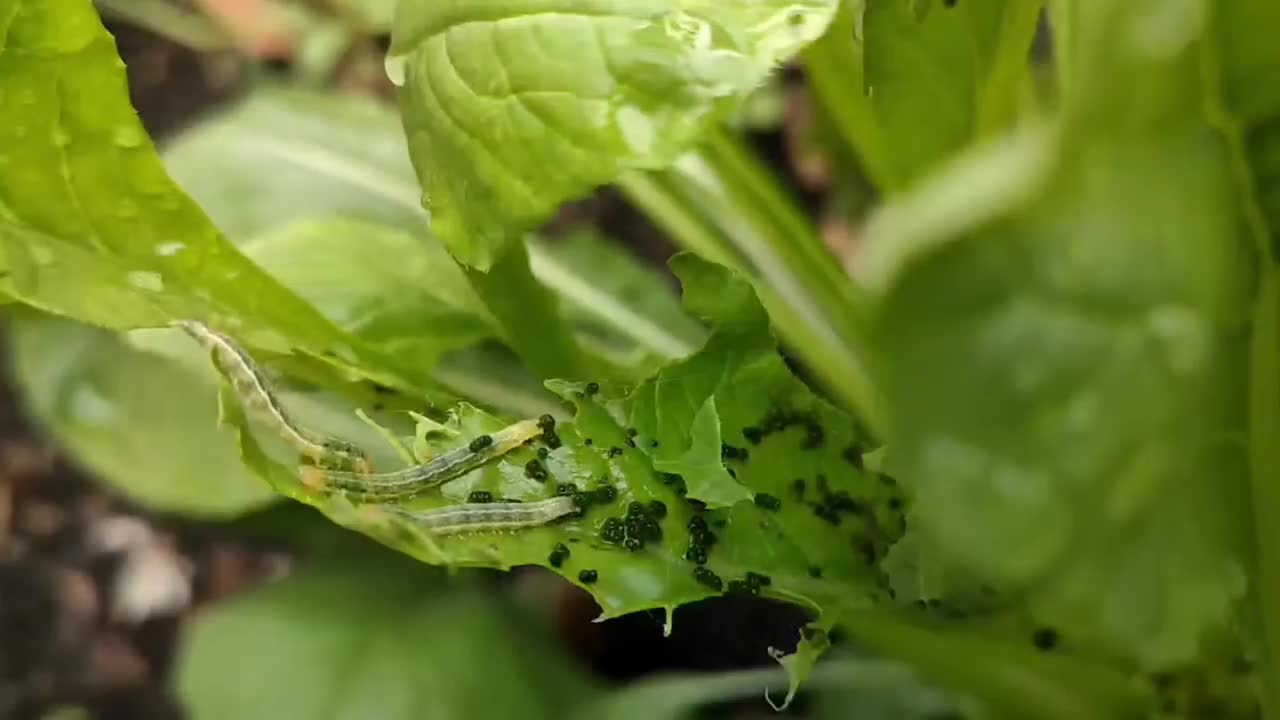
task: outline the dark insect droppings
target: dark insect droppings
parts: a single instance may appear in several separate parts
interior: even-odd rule
[[[491,503],[493,501],[492,492],[480,490],[470,492],[467,498],[467,502],[477,504]]]
[[[598,487],[595,491],[595,501],[600,504],[607,504],[613,502],[617,497],[617,489],[610,485]]]
[[[707,549],[700,545],[690,545],[687,549],[684,555],[685,559],[698,565],[702,565],[706,563],[708,559]]]
[[[779,511],[781,507],[781,501],[775,496],[765,493],[757,493],[754,498],[754,502],[756,506],[764,510],[775,512]]]
[[[820,566],[812,565],[808,569],[808,573],[811,578],[816,579],[821,579],[823,576],[823,572]]]
[[[706,587],[718,592],[723,589],[723,581],[718,575],[709,569],[700,565],[694,569],[693,576],[696,582]]]
[[[597,394],[600,390],[600,386],[598,382],[593,381],[586,384],[585,390],[587,395],[593,395]]]
[[[763,440],[764,434],[760,428],[754,427],[747,427],[743,429],[742,434],[747,441],[754,445],[758,445]]]
[[[538,459],[534,459],[525,464],[525,475],[531,479],[541,482],[545,481],[548,477],[548,471]]]
[[[551,552],[548,557],[548,564],[555,568],[560,568],[569,557],[570,552],[567,546],[562,543],[557,543]]]
[[[771,577],[763,574],[752,571],[748,571],[745,576],[745,580],[749,583],[757,586],[758,587],[767,587],[771,585]]]
[[[550,453],[549,449],[545,447],[539,447],[536,452],[538,458],[544,460],[548,458]]]
[[[556,496],[573,496],[577,494],[579,490],[575,484],[569,483],[564,483],[556,485]]]
[[[594,442],[592,438],[584,438],[583,442],[585,446],[591,446],[595,443]]]
[[[578,577],[579,581],[584,584],[594,584],[598,579],[598,574],[596,570],[592,569],[585,569],[579,572]]]
[[[649,514],[655,518],[659,519],[664,518],[667,514],[667,506],[661,500],[651,500],[647,507]]]
[[[553,450],[557,449],[562,446],[562,442],[559,436],[552,430],[549,429],[544,431],[543,436],[543,441],[547,447]]]
[[[806,488],[806,481],[802,478],[795,478],[791,484],[791,489],[793,494],[797,500],[802,500],[804,496]]]
[[[857,469],[861,471],[864,467],[862,454],[859,447],[852,445],[842,450],[842,455],[843,459]]]
[[[635,552],[644,548],[644,541],[638,537],[630,535],[625,538],[623,545],[628,551]]]
[[[554,416],[547,414],[542,414],[537,421],[537,426],[544,431],[551,431],[555,429],[556,423]]]
[[[754,596],[758,595],[759,591],[758,587],[754,586],[747,582],[742,580],[732,580],[728,583],[727,590],[729,594],[748,595]]]
[[[1056,648],[1060,640],[1059,633],[1055,629],[1047,627],[1037,629],[1033,634],[1032,641],[1034,646],[1041,651],[1050,651]]]
[[[805,435],[801,443],[801,448],[807,450],[811,450],[819,448],[823,445],[824,439],[824,431],[821,425],[814,422],[805,426]]]
[[[621,544],[625,537],[625,529],[622,521],[617,518],[607,518],[604,523],[601,530],[601,539],[610,544]]]
[[[485,434],[475,438],[469,443],[468,448],[471,452],[478,452],[490,447],[493,443],[493,438],[489,435]]]

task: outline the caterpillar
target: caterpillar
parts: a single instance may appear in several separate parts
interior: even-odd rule
[[[243,349],[227,337],[194,320],[182,320],[170,323],[183,330],[209,351],[214,365],[229,382],[248,413],[283,439],[302,456],[321,467],[348,469],[364,474],[372,474],[372,460],[353,444],[340,439],[314,433],[294,423],[279,400],[271,390],[261,371]]]
[[[577,505],[572,497],[559,496],[540,501],[524,503],[518,502],[474,503],[457,505],[422,511],[412,511],[396,508],[395,512],[409,519],[429,534],[438,536],[519,530],[543,525],[574,512]]]
[[[424,463],[396,471],[383,473],[367,473],[333,470],[317,467],[304,467],[301,471],[301,479],[304,485],[315,491],[338,491],[354,501],[386,503],[407,500],[420,496],[432,488],[459,477],[522,445],[543,432],[538,421],[524,419],[490,435],[481,435],[473,439],[466,445],[444,453]]]

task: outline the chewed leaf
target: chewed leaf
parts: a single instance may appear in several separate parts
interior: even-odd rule
[[[620,410],[643,439],[638,445],[653,458],[657,469],[682,475],[690,497],[717,508],[753,498],[764,507],[779,501],[806,504],[827,523],[875,498],[888,502],[896,496],[890,484],[871,492],[871,476],[861,471],[861,458],[870,441],[849,416],[821,400],[791,373],[778,353],[767,317],[750,285],[727,269],[690,255],[679,255],[671,263],[685,286],[684,301],[689,313],[705,320],[714,331],[700,352],[665,369],[630,393]],[[896,499],[887,526],[867,530],[879,542],[896,535],[902,523]]]
[[[829,621],[810,624],[803,629],[794,653],[787,653],[771,648],[769,653],[786,671],[789,684],[787,694],[781,702],[776,704],[769,700],[776,710],[784,710],[790,705],[799,689],[807,680],[818,660],[829,648],[831,643],[828,634],[831,628]]]
[[[723,115],[765,79],[775,65],[824,32],[839,0],[593,0],[581,4],[555,0],[452,0],[400,4],[388,66],[392,79],[403,85],[402,110],[411,152],[432,217],[432,227],[459,260],[483,270],[491,266],[520,233],[546,218],[558,204],[612,180],[627,169],[664,167],[693,142],[706,124]]]
[[[897,490],[883,478],[861,472],[845,451],[856,436],[848,418],[808,396],[796,396],[794,408],[823,423],[822,443],[814,442],[812,430],[793,433],[784,418],[760,435],[764,456],[735,455],[726,469],[722,444],[694,432],[693,445],[753,502],[740,502],[718,509],[690,497],[683,478],[655,467],[652,438],[627,426],[628,387],[613,384],[553,382],[551,388],[576,404],[575,420],[555,424],[549,415],[535,423],[496,417],[463,403],[443,422],[419,422],[414,448],[420,459],[433,461],[497,449],[482,465],[420,493],[376,496],[367,476],[298,469],[264,451],[234,407],[228,416],[239,430],[243,459],[279,492],[320,509],[328,518],[431,564],[502,568],[543,564],[594,594],[606,618],[649,608],[667,609],[725,592],[773,596],[820,609],[838,601],[850,607],[864,606],[883,597],[876,565],[902,526]],[[723,427],[741,433],[740,417],[753,417],[767,409],[727,391],[710,400],[700,426],[717,438]],[[787,378],[785,367],[771,349],[776,365],[760,361],[768,353],[736,355],[748,367],[740,370],[731,354],[714,360],[747,383],[761,370]],[[501,532],[499,520],[533,517],[549,507],[559,515]],[[472,532],[440,535],[441,517]],[[730,414],[716,411],[723,399]]]
[[[730,475],[724,463],[724,445],[720,435],[721,420],[716,409],[715,395],[707,397],[694,416],[688,432],[688,445],[682,454],[668,460],[655,457],[654,465],[657,470],[684,476],[690,497],[704,502],[711,508],[729,507],[740,501],[751,499],[751,493]]]

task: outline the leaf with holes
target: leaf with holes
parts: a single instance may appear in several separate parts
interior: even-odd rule
[[[821,403],[789,375],[767,335],[757,339],[746,326],[734,326],[732,316],[764,317],[748,287],[726,270],[686,256],[677,263],[682,277],[701,286],[685,293],[691,309],[713,296],[741,298],[726,324],[739,332],[714,339],[690,363],[707,354],[707,366],[744,383],[742,392],[717,391],[726,409],[710,418],[713,434],[741,436],[744,425],[780,410],[777,426],[763,426],[755,454],[726,458],[720,441],[667,434],[671,446],[696,442],[697,452],[708,454],[747,501],[716,509],[692,496],[694,485],[661,468],[651,433],[630,426],[627,408],[645,397],[671,406],[673,418],[684,414],[684,394],[657,395],[612,382],[552,382],[549,386],[577,408],[573,420],[559,423],[553,437],[544,437],[401,507],[365,504],[300,483],[291,470],[258,445],[233,406],[228,418],[240,428],[245,461],[281,492],[314,506],[336,521],[429,563],[503,568],[532,564],[546,566],[592,592],[607,618],[648,608],[669,608],[726,592],[770,595],[820,609],[836,601],[862,607],[882,597],[875,563],[901,528],[900,502],[892,483],[858,468],[857,433],[848,417]],[[530,502],[547,500],[561,493],[575,497],[585,514],[510,534],[480,534],[434,537],[402,512],[431,510],[482,499]],[[512,422],[463,405],[440,427],[437,422],[404,443],[432,455],[468,445],[472,438],[497,431]],[[744,394],[749,387],[775,387],[778,391],[751,398]],[[822,442],[815,442],[810,423],[822,423]]]

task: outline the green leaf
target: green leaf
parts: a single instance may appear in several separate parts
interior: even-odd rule
[[[777,353],[767,319],[750,285],[723,267],[706,262],[691,254],[673,258],[673,267],[685,286],[685,305],[714,328],[713,334],[699,354],[667,367],[631,393],[625,408],[631,423],[651,444],[646,448],[658,470],[683,475],[691,497],[715,507],[726,507],[753,496],[748,487],[788,502],[797,494],[792,482],[798,478],[809,485],[812,498],[820,495],[818,476],[853,481],[858,495],[868,491],[861,484],[867,478],[854,466],[869,441],[847,416],[816,397],[801,381],[793,377]],[[748,455],[749,462],[729,462],[737,477],[729,475],[723,460],[737,455]],[[868,528],[872,536],[879,528]]]
[[[924,679],[982,702],[992,717],[1055,720],[1074,720],[1078,718],[1099,718],[1134,719],[1153,715],[1154,700],[1152,691],[1133,681],[1133,677],[1095,662],[1065,654],[1051,654],[990,639],[961,628],[945,627],[935,623],[910,622],[902,612],[856,611],[842,618],[841,626],[863,650],[908,663]]]
[[[421,242],[408,233],[389,226],[338,218],[323,220],[302,220],[276,231],[256,237],[242,246],[244,252],[280,282],[304,299],[338,326],[386,353],[411,361],[425,369],[433,368],[441,352],[476,345],[496,335],[495,321],[467,283],[467,279],[440,246]]]
[[[441,252],[439,243],[425,231],[426,215],[418,203],[419,191],[398,119],[391,109],[375,103],[335,95],[271,90],[254,93],[248,100],[181,135],[166,151],[165,160],[172,173],[231,235],[249,239],[306,218],[338,216],[368,222],[369,226],[398,227],[409,233],[434,257]],[[603,331],[610,345],[622,348],[609,356],[622,361],[639,351],[642,357],[679,358],[695,348],[700,334],[675,308],[671,291],[659,287],[641,263],[584,232],[563,243],[529,240],[529,261],[534,277],[558,296],[573,320],[578,338],[590,350],[589,338]],[[464,363],[447,360],[439,375],[462,376],[469,384],[480,381]],[[432,273],[454,275],[455,271],[432,264]],[[540,364],[546,361],[539,346],[533,347]],[[645,359],[635,364],[640,371],[652,364]],[[525,332],[522,323],[515,321],[515,331]]]
[[[544,378],[561,377],[580,377],[588,371],[588,360],[580,351],[552,293],[533,276],[525,245],[519,245],[483,272],[468,268],[466,276],[477,295],[482,298],[501,328],[504,339],[532,371]]]
[[[705,330],[681,308],[668,280],[620,247],[591,230],[580,230],[553,242],[530,241],[530,262],[534,275],[560,295],[567,315],[578,327],[599,328],[600,333],[619,337],[657,358],[668,360],[683,358],[695,351],[705,338]]]
[[[1272,267],[1264,273],[1256,305],[1254,331],[1250,362],[1251,395],[1250,402],[1250,469],[1256,554],[1253,594],[1255,606],[1253,622],[1261,628],[1260,653],[1267,667],[1263,675],[1263,706],[1272,713],[1280,708],[1280,676],[1277,672],[1280,649],[1280,629],[1269,610],[1280,597],[1280,558],[1276,555],[1280,546],[1280,524],[1276,524],[1273,510],[1280,499],[1280,487],[1276,481],[1280,467],[1280,451],[1274,439],[1280,434],[1280,299],[1280,280]]]
[[[789,375],[768,339],[767,326],[754,328],[764,339],[747,340],[751,327],[734,324],[736,318],[765,317],[759,306],[730,308],[724,316],[739,344],[711,339],[706,364],[711,386],[721,404],[719,436],[738,438],[748,423],[757,423],[772,410],[783,410],[750,455],[731,462],[742,488],[774,495],[778,502],[739,503],[725,509],[706,509],[687,496],[680,480],[655,468],[654,437],[628,423],[631,388],[621,383],[548,383],[552,389],[576,405],[576,418],[558,425],[559,447],[523,447],[404,506],[415,511],[465,503],[474,491],[523,502],[547,499],[561,492],[580,493],[589,506],[585,516],[508,534],[431,537],[396,509],[373,505],[355,505],[341,496],[310,492],[246,432],[240,433],[244,460],[281,493],[316,507],[340,525],[354,529],[428,563],[503,568],[529,564],[546,566],[592,592],[607,618],[649,608],[667,609],[738,588],[750,571],[772,579],[757,592],[820,609],[837,600],[865,605],[880,597],[874,563],[902,526],[896,490],[884,479],[859,472],[848,450],[860,437],[849,418],[822,403]],[[414,443],[416,451],[436,455],[506,426],[510,421],[461,404],[442,425],[428,425]],[[678,263],[692,308],[710,307],[709,298],[738,296],[743,307],[754,302],[749,289],[728,273],[689,256]],[[639,549],[629,550],[603,532],[607,522],[624,523],[634,503],[661,528],[661,538],[648,537]],[[685,556],[691,545],[707,545],[706,567],[721,583],[695,577],[697,565]],[[675,418],[686,412],[687,394],[655,397]],[[690,523],[696,515],[718,541],[694,543]],[[698,449],[720,461],[722,445],[697,436]],[[738,379],[740,387],[715,388],[718,376]],[[569,552],[558,566],[551,559],[558,543]],[[809,425],[822,425],[821,443],[813,444]],[[244,430],[244,419],[231,406],[229,420]],[[804,497],[798,497],[794,478],[806,477]],[[603,499],[598,490],[612,487],[613,499]],[[536,474],[535,459],[546,469],[547,478]],[[595,571],[594,581],[581,573]]]
[[[367,99],[338,94],[267,88],[251,93],[246,99],[179,134],[164,150],[164,162],[170,173],[230,236],[241,242],[303,219],[336,216],[380,225],[397,226],[422,239],[425,216],[418,202],[418,192],[399,122],[393,110]]]
[[[5,129],[0,148],[0,217],[6,221],[1,234],[12,266],[14,255],[33,260],[37,274],[41,265],[59,262],[60,247],[41,246],[28,237],[15,237],[14,225],[51,237],[76,252],[120,266],[115,280],[123,287],[156,294],[155,303],[187,304],[209,313],[211,302],[191,297],[190,288],[200,287],[217,296],[222,311],[233,318],[295,330],[302,339],[322,342],[335,340],[339,335],[303,303],[290,296],[228,246],[193,203],[169,181],[128,102],[122,65],[90,2],[62,0],[41,4],[7,0],[0,7],[6,39],[0,61],[0,87],[6,101],[0,107],[0,123]],[[41,282],[30,288],[17,288],[19,297],[39,294]],[[137,321],[119,318],[117,327],[129,327]],[[76,308],[61,307],[61,311],[76,314]],[[86,297],[80,303],[93,304],[97,299]],[[58,293],[60,304],[72,301]]]
[[[3,292],[37,308],[116,329],[155,327],[177,318],[201,319],[232,332],[245,344],[274,353],[298,350],[338,367],[425,395],[435,389],[405,378],[407,368],[361,345],[238,253],[168,177],[129,103],[123,66],[88,0],[58,0],[42,4],[7,0],[0,3],[0,50],[0,126],[0,241],[9,274],[2,279]]]
[[[865,0],[846,3],[828,33],[804,54],[818,103],[832,116],[843,139],[856,151],[869,178],[882,190],[890,193],[911,185],[976,138],[1004,128],[1014,119],[1025,85],[1028,57],[1042,2],[1022,0],[939,2],[932,0],[910,3],[899,0]],[[910,5],[926,10],[918,13]]]
[[[184,643],[177,666],[177,692],[193,718],[298,720],[328,717],[375,717],[393,720],[427,717],[496,717],[555,718],[595,696],[596,688],[555,646],[537,619],[518,612],[492,594],[475,588],[451,587],[441,576],[374,552],[309,566],[279,583],[201,614]]]
[[[759,159],[754,158],[742,141],[724,132],[709,132],[701,146],[661,173],[631,173],[620,181],[629,198],[684,247],[747,276],[762,300],[774,325],[792,353],[845,408],[853,412],[875,432],[882,431],[880,399],[871,382],[867,358],[865,299],[823,244],[810,222]]]
[[[657,439],[667,438],[663,453],[655,453],[654,466],[657,470],[682,476],[686,481],[690,497],[705,502],[711,508],[729,507],[740,501],[751,499],[752,494],[729,474],[722,457],[721,420],[716,408],[715,396],[709,394],[694,414],[692,420],[682,428],[669,428],[675,432],[660,432],[659,423],[652,423],[646,434]],[[672,453],[672,440],[681,441]],[[680,383],[677,381],[675,390],[680,393]]]
[[[627,169],[664,167],[696,140],[703,129],[758,86],[776,64],[822,33],[835,10],[837,0],[788,0],[744,1],[598,0],[575,4],[545,0],[474,0],[466,2],[400,4],[387,69],[403,87],[402,110],[411,153],[432,215],[432,227],[456,257],[468,265],[487,271],[524,231],[546,219],[558,204],[613,180]]]
[[[871,222],[866,275],[883,293],[876,325],[882,386],[892,410],[892,462],[915,495],[910,521],[923,564],[1022,598],[1036,622],[1059,630],[1065,642],[1154,670],[1194,661],[1232,630],[1245,585],[1246,551],[1238,514],[1244,510],[1245,348],[1250,289],[1249,246],[1241,235],[1226,145],[1200,120],[1200,84],[1186,82],[1198,69],[1197,25],[1182,26],[1184,5],[1138,6],[1120,2],[1079,4],[1075,41],[1090,49],[1068,97],[1064,125],[985,150],[952,173],[943,173]],[[952,206],[932,204],[933,216],[904,222],[909,208],[929,208],[925,198],[976,195],[984,191],[995,196],[955,227],[943,214]],[[1171,33],[1160,54],[1141,44],[1155,30]],[[995,174],[1016,167],[1024,183]]]
[[[783,674],[777,670],[752,669],[715,673],[680,673],[639,679],[616,691],[601,696],[580,708],[573,716],[585,720],[676,720],[706,716],[698,710],[712,703],[759,696],[760,712],[765,712],[764,704],[770,690],[785,684]],[[942,694],[921,684],[908,669],[897,663],[848,656],[816,667],[809,687],[814,691],[814,705],[831,708],[830,714],[817,714],[812,717],[831,718],[855,717],[859,720],[925,720],[952,706]]]
[[[14,371],[31,413],[80,462],[135,501],[159,511],[209,517],[233,516],[272,502],[274,495],[239,462],[234,434],[216,431],[217,408],[209,376],[146,352],[132,349],[113,333],[17,307],[8,314]]]

